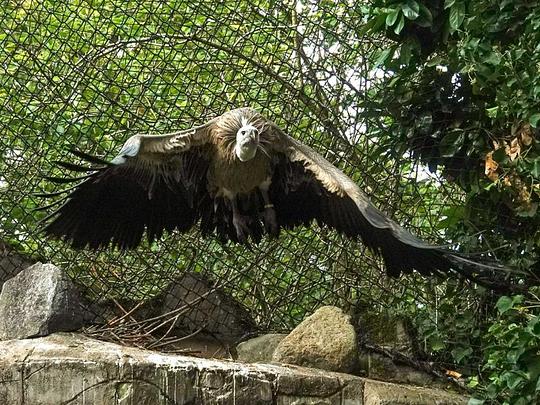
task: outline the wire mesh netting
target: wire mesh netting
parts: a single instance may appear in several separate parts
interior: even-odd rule
[[[89,306],[99,321],[117,324],[138,314],[138,324],[146,320],[143,332],[169,331],[174,326],[184,337],[201,331],[235,341],[253,332],[290,330],[320,305],[333,304],[349,310],[366,301],[381,309],[435,305],[430,297],[463,287],[410,276],[397,280],[386,278],[381,263],[359,244],[319,226],[291,230],[276,240],[264,239],[260,244],[244,247],[201,238],[197,228],[187,234],[172,233],[153,244],[144,243],[134,251],[124,252],[113,249],[77,251],[36,231],[36,224],[46,213],[33,211],[45,202],[32,194],[59,190],[42,176],[65,176],[53,161],[75,159],[66,151],[72,147],[111,160],[126,139],[137,133],[166,133],[200,124],[228,110],[251,105],[294,137],[313,147],[357,182],[383,211],[421,237],[439,243],[445,238],[440,225],[447,209],[464,198],[457,188],[412,162],[406,152],[388,149],[376,135],[386,128],[382,112],[370,110],[370,94],[380,86],[386,73],[368,66],[383,44],[356,31],[361,19],[360,7],[344,2],[317,2],[300,7],[281,2],[99,1],[65,1],[28,0],[6,2],[0,21],[1,100],[0,115],[0,238],[6,245],[0,270],[7,277],[23,266],[24,260],[8,254],[10,248],[26,254],[32,260],[51,261],[66,271],[84,290]],[[477,305],[464,300],[462,305]]]

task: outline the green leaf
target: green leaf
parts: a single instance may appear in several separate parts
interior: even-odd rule
[[[394,32],[397,34],[399,34],[402,30],[404,26],[405,22],[405,19],[403,15],[400,18],[398,23],[394,29]]]
[[[400,10],[398,9],[394,9],[389,13],[387,14],[386,21],[386,26],[391,27],[395,24],[400,13]]]
[[[456,0],[445,0],[444,7],[444,9],[447,9],[453,6]]]
[[[486,108],[486,113],[489,118],[496,118],[497,114],[499,110],[499,108],[498,106],[494,106],[496,107]]]
[[[433,17],[431,12],[425,5],[421,4],[420,5],[420,9],[419,13],[420,13],[419,17],[415,20],[415,24],[416,24],[422,27],[429,27],[433,25]]]
[[[411,59],[413,52],[414,47],[415,48],[416,44],[412,41],[406,41],[401,47],[399,54],[399,59],[402,64],[407,65],[408,65]]]
[[[502,59],[501,55],[499,53],[495,52],[491,52],[487,55],[489,56],[484,57],[483,61],[488,64],[495,66],[499,65],[501,63]]]
[[[394,24],[397,19],[398,14],[400,9],[396,9],[387,14],[381,13],[369,19],[366,23],[361,25],[357,31],[356,31],[358,35],[362,36],[370,32],[374,33],[381,31],[381,27],[390,26]],[[393,21],[391,25],[388,24],[393,17]]]
[[[420,12],[420,7],[418,3],[416,1],[412,0],[407,0],[406,4],[402,4],[402,9],[404,16],[410,20],[414,20],[420,15],[419,10]]]
[[[500,297],[496,304],[496,306],[500,314],[502,314],[508,311],[509,310],[513,307],[513,299],[507,296],[503,296],[501,297]]]
[[[506,377],[506,379],[507,387],[511,390],[515,390],[524,380],[523,376],[520,375],[516,373],[508,373]]]
[[[450,11],[450,15],[449,19],[451,32],[453,32],[459,28],[462,24],[464,20],[465,16],[465,4],[461,2],[457,3],[456,3],[451,7]]]
[[[356,31],[359,36],[363,36],[369,32],[375,24],[376,22],[376,18],[371,18],[373,19],[370,19],[365,23],[361,25],[360,26],[357,31]]]
[[[474,388],[478,386],[479,385],[478,376],[473,376],[471,377],[470,377],[467,383],[467,387],[472,388]]]
[[[540,113],[536,113],[532,115],[531,115],[529,119],[529,123],[534,127],[537,128],[540,120]]]
[[[436,228],[439,229],[446,229],[450,228],[454,226],[465,217],[465,207],[461,206],[453,205],[455,206],[450,206],[443,210],[442,215],[442,219],[437,223]]]
[[[357,33],[359,36],[363,36],[372,30],[375,31],[374,27],[377,25],[377,18],[372,18],[364,24],[358,29]]]
[[[388,59],[392,57],[395,51],[395,47],[391,47],[386,49],[381,50],[376,58],[374,63],[374,67],[376,68],[385,64]]]
[[[508,361],[508,362],[513,363],[517,363],[517,362],[523,353],[525,352],[525,348],[523,347],[519,347],[519,348],[512,350],[511,350],[506,353],[506,357]]]
[[[445,345],[442,339],[439,336],[435,336],[430,339],[430,344],[433,351],[437,351],[442,350],[445,346]]]
[[[532,332],[536,337],[540,337],[540,317],[536,316],[537,317],[532,318],[530,322],[529,323],[529,327],[530,327]],[[540,361],[538,364],[540,365]]]
[[[460,129],[454,129],[442,138],[439,145],[439,149],[441,156],[446,157],[451,157],[455,155],[460,149],[463,146],[465,138],[465,133]]]
[[[499,163],[503,163],[507,161],[508,158],[505,151],[504,147],[500,147],[499,149],[495,150],[493,154],[492,155],[493,160],[494,160]]]
[[[473,351],[474,350],[470,347],[455,347],[451,352],[453,357],[457,363],[459,363],[465,358],[471,355]]]
[[[427,61],[426,65],[430,67],[431,67],[443,64],[444,59],[440,56],[435,56],[433,57]]]
[[[485,402],[485,400],[476,398],[470,398],[467,404],[468,405],[483,405]]]

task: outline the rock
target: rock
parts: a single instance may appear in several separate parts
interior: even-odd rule
[[[357,343],[355,331],[350,322],[350,317],[342,312],[338,307],[326,306],[319,309],[301,323],[286,337],[278,345],[273,356],[273,361],[323,369],[331,371],[351,372],[355,368],[357,360]]]
[[[410,384],[424,386],[446,386],[443,381],[439,381],[432,375],[425,372],[406,365],[399,365],[395,363],[389,358],[380,354],[367,351],[362,351],[359,355],[359,368],[362,376],[385,381],[405,383]]]
[[[73,333],[58,333],[50,336],[32,339],[0,342],[0,404],[37,404],[46,405],[69,404],[152,404],[295,405],[376,405],[391,404],[414,405],[466,405],[467,398],[445,391],[379,382],[344,374],[312,369],[261,364],[245,364],[158,353],[90,339]]]
[[[83,312],[78,291],[66,274],[52,264],[45,264],[38,263],[24,270],[4,283],[0,296],[0,340],[40,336],[44,336],[57,331],[70,331],[79,329],[83,324]]]
[[[359,339],[362,347],[367,343],[393,352],[397,352],[406,357],[416,360],[420,350],[416,342],[415,336],[411,322],[406,318],[383,312],[373,311],[369,304],[363,302],[358,308],[357,322]],[[394,362],[391,358],[364,348],[359,354],[359,370],[360,374],[367,377],[381,380],[426,386],[430,385],[445,386],[445,381],[439,381],[432,375],[407,365]]]
[[[17,274],[24,269],[28,267],[34,262],[30,258],[26,257],[19,253],[11,246],[5,242],[0,240],[0,289],[5,281],[13,277]]]
[[[236,360],[249,363],[267,363],[271,362],[275,350],[279,343],[285,338],[286,334],[266,334],[243,342],[237,345],[236,349],[238,357]]]
[[[235,342],[242,337],[256,330],[256,323],[244,306],[237,301],[221,288],[216,288],[214,282],[201,274],[186,272],[168,286],[163,292],[153,299],[149,306],[154,308],[148,312],[158,315],[165,314],[185,306],[186,310],[182,312],[177,323],[178,334],[183,336],[201,329],[201,334],[213,336],[219,340],[230,342]]]
[[[465,397],[441,390],[421,387],[415,387],[404,385],[370,380],[366,380],[364,387],[364,405],[418,405],[422,404],[449,405],[466,405],[469,401]]]
[[[413,336],[411,323],[408,319],[383,312],[374,311],[370,308],[366,308],[365,305],[359,309],[361,312],[357,315],[358,333],[359,339],[361,343],[365,342],[400,352],[405,355],[411,356],[416,354],[419,350]]]

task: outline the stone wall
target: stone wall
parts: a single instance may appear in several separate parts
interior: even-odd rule
[[[246,364],[173,355],[167,355],[90,339],[74,333],[58,333],[46,337],[0,342],[0,404],[27,404],[38,405],[79,404],[83,405],[132,404],[140,405],[173,404],[297,405],[308,404],[328,405],[439,404],[466,404],[467,400],[459,395],[439,390],[380,382],[349,375],[299,367],[264,364]]]

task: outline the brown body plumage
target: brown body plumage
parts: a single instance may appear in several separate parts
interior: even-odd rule
[[[480,269],[490,268],[473,262],[451,251],[430,245],[417,238],[380,212],[354,182],[312,149],[287,135],[273,123],[251,108],[243,108],[230,111],[198,127],[165,135],[135,135],[126,142],[118,155],[110,162],[76,151],[72,152],[95,166],[90,168],[59,162],[62,167],[77,171],[92,171],[83,180],[58,202],[63,204],[45,219],[47,234],[70,241],[74,247],[100,248],[111,243],[121,248],[135,248],[145,232],[149,241],[160,238],[164,230],[186,232],[198,223],[204,236],[215,235],[223,242],[230,240],[241,243],[259,242],[265,233],[276,237],[282,228],[311,225],[314,220],[321,226],[327,226],[352,238],[359,238],[372,250],[383,257],[390,275],[396,276],[416,270],[423,274],[440,274],[455,270],[470,277]],[[70,179],[51,179],[66,184]]]

